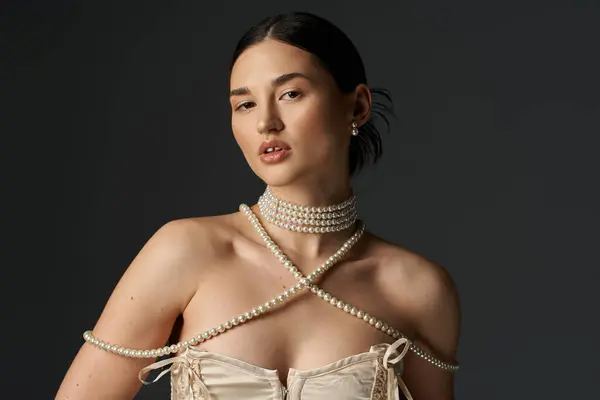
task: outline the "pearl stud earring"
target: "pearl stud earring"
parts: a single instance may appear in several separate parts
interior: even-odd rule
[[[352,134],[353,136],[357,136],[359,133],[358,127],[357,123],[353,121],[352,124]]]

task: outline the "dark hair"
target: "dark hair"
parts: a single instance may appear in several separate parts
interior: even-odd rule
[[[324,18],[305,12],[293,12],[265,18],[245,33],[237,44],[234,52],[230,72],[238,58],[247,48],[266,39],[274,39],[295,46],[313,54],[332,75],[338,87],[342,93],[348,93],[352,91],[360,84],[367,84],[367,78],[363,62],[356,48],[346,34],[333,24]],[[373,120],[374,115],[380,117],[389,131],[389,122],[385,113],[393,114],[391,97],[388,90],[379,88],[370,88],[373,99],[370,120],[360,127],[358,136],[352,136],[349,153],[349,169],[351,175],[357,172],[368,162],[374,163],[382,156],[382,147],[381,136],[378,129]],[[377,101],[376,96],[383,97],[383,102]]]

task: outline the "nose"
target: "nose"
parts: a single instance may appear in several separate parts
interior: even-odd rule
[[[257,125],[257,129],[258,133],[262,134],[277,133],[281,131],[284,127],[283,122],[275,109],[271,106],[272,107],[265,107],[266,109],[261,115],[258,121]]]

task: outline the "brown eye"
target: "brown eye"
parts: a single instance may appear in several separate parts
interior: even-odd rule
[[[292,100],[297,98],[302,94],[298,91],[289,91],[285,93],[284,94],[282,97],[284,96],[288,96],[288,98],[292,99]]]
[[[236,109],[237,110],[247,110],[251,108],[256,104],[253,102],[247,101],[249,102],[244,102],[237,106]]]

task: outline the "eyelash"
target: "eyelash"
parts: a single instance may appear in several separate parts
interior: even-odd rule
[[[280,97],[282,97],[291,93],[297,94],[297,96],[289,100],[294,100],[298,99],[301,95],[301,92],[297,90],[290,90],[286,92]],[[240,110],[244,107],[249,104],[253,104],[255,102],[249,101],[239,104],[235,109],[236,111]],[[245,109],[246,112],[249,109]]]

